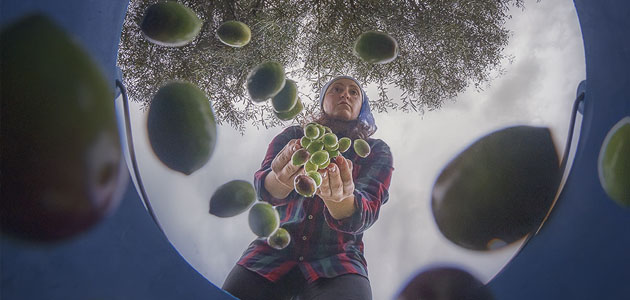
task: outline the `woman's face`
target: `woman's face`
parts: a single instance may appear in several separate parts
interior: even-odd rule
[[[354,120],[358,118],[362,103],[362,97],[360,88],[352,79],[342,78],[333,82],[326,91],[323,102],[323,108],[325,113],[334,118],[342,120]]]

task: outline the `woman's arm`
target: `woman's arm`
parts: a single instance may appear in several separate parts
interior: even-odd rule
[[[340,220],[352,216],[356,210],[354,194],[345,198],[338,202],[333,201],[329,200],[323,199],[326,206],[330,215],[336,220]]]
[[[258,198],[275,206],[288,204],[287,203],[297,197],[297,193],[292,193],[293,188],[289,186],[288,182],[292,179],[293,174],[288,174],[292,170],[287,170],[282,174],[278,174],[273,170],[286,165],[281,161],[280,156],[284,156],[289,161],[294,150],[289,147],[292,140],[299,138],[302,133],[302,129],[298,126],[293,126],[286,129],[281,133],[275,137],[269,145],[267,152],[259,170],[254,175],[254,185],[257,192]],[[300,145],[294,141],[293,144]],[[282,182],[283,178],[287,183]]]
[[[356,210],[353,193],[355,189],[354,182],[352,176],[352,162],[342,156],[337,156],[325,170],[319,170],[322,177],[322,183],[318,190],[318,195],[324,202],[330,214],[333,218],[339,220],[351,216]]]
[[[325,220],[331,228],[335,230],[352,234],[359,234],[366,230],[377,220],[381,205],[385,203],[389,197],[389,189],[393,167],[393,159],[389,147],[385,143],[380,140],[376,140],[372,146],[372,154],[366,158],[362,158],[361,166],[358,176],[353,182],[354,186],[351,196],[345,197],[340,201],[331,201],[336,203],[330,204],[331,200],[324,200],[327,207],[324,211]],[[351,209],[349,204],[353,204]]]
[[[266,176],[264,182],[264,186],[271,196],[278,199],[284,199],[290,194],[293,189],[293,187],[287,185],[278,180],[276,173],[272,169]]]

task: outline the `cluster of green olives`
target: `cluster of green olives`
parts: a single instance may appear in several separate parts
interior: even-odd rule
[[[352,142],[349,137],[338,138],[329,127],[311,122],[304,127],[304,135],[300,141],[302,147],[295,152],[292,157],[292,164],[296,166],[303,166],[305,174],[296,176],[294,183],[294,188],[297,193],[305,197],[312,197],[321,184],[322,178],[318,170],[326,168],[330,164],[331,160],[345,152],[350,148]],[[357,154],[362,157],[367,157],[370,152],[370,147],[368,143],[361,139],[354,140],[354,149]]]
[[[267,237],[267,243],[272,247],[276,249],[284,249],[290,242],[290,235],[286,229],[279,227],[279,215],[277,211],[271,204],[264,202],[256,201],[256,193],[254,187],[250,182],[242,180],[232,180],[220,186],[214,193],[210,200],[209,213],[215,216],[223,218],[233,217],[246,211],[249,209],[248,218],[248,223],[250,228],[253,233],[260,237]]]
[[[254,103],[265,103],[270,98],[275,116],[281,120],[286,121],[293,119],[303,110],[303,105],[301,101],[298,97],[297,88],[297,83],[293,80],[286,78],[284,67],[280,63],[273,61],[265,61],[253,68],[248,75],[247,80],[247,89],[251,98]],[[241,22],[232,20],[223,23],[217,30],[217,36],[222,43],[232,47],[242,47],[249,43],[251,39],[251,30],[247,25]]]
[[[286,78],[284,68],[280,63],[272,61],[265,61],[251,70],[247,78],[247,89],[251,98],[254,103],[265,103],[270,98],[275,116],[281,120],[286,121],[293,119],[303,110],[303,105],[301,101],[298,97],[296,81]]]
[[[194,11],[185,5],[171,1],[153,4],[147,8],[140,26],[144,37],[149,41],[160,46],[171,47],[180,47],[191,43],[198,35],[202,28],[203,21],[199,19]],[[252,101],[256,103],[264,103],[271,98],[274,113],[279,120],[287,121],[293,119],[305,108],[297,95],[297,86],[295,81],[286,78],[284,68],[280,63],[273,61],[265,61],[253,68],[247,76],[247,89]],[[369,63],[383,64],[394,60],[398,54],[398,46],[396,40],[384,32],[368,31],[360,35],[355,42],[353,52],[356,56]],[[250,43],[252,35],[251,30],[245,23],[234,20],[230,20],[223,23],[217,28],[216,35],[220,42],[230,47],[239,48]]]
[[[270,204],[266,202],[258,202],[252,206],[249,212],[248,219],[250,229],[259,237],[266,237],[267,244],[273,248],[280,250],[288,246],[291,240],[289,232],[285,229],[279,226],[279,215],[276,209]]]
[[[174,1],[166,1],[153,4],[146,9],[140,25],[143,35],[147,40],[157,45],[168,47],[179,47],[184,46],[192,42],[198,35],[202,28],[203,22],[192,9],[185,5]],[[237,48],[247,45],[251,39],[251,30],[246,24],[233,20],[225,22],[217,28],[216,35],[219,40],[225,45]]]

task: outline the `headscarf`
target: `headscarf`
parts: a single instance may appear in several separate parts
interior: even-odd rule
[[[358,81],[352,77],[348,76],[337,76],[326,83],[322,88],[319,97],[320,107],[323,113],[323,102],[325,97],[325,93],[330,85],[335,81],[342,78],[353,80],[361,90],[362,99],[362,103],[361,107],[360,112],[357,119],[366,125],[370,128],[370,132],[375,132],[377,128],[375,121],[370,109],[369,103],[369,99],[366,93]]]

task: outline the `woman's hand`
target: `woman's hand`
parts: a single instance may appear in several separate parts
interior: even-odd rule
[[[292,139],[285,146],[276,156],[272,162],[271,167],[272,170],[279,182],[292,189],[293,189],[293,182],[295,177],[301,173],[303,173],[301,170],[301,166],[296,166],[292,164],[292,157],[295,151],[303,147],[301,147],[299,139]]]
[[[322,182],[317,192],[317,193],[323,200],[333,202],[341,202],[345,199],[353,195],[355,186],[353,181],[352,174],[353,165],[351,161],[346,159],[342,156],[338,156],[334,159],[336,163],[331,162],[327,168],[319,171],[322,176]]]

